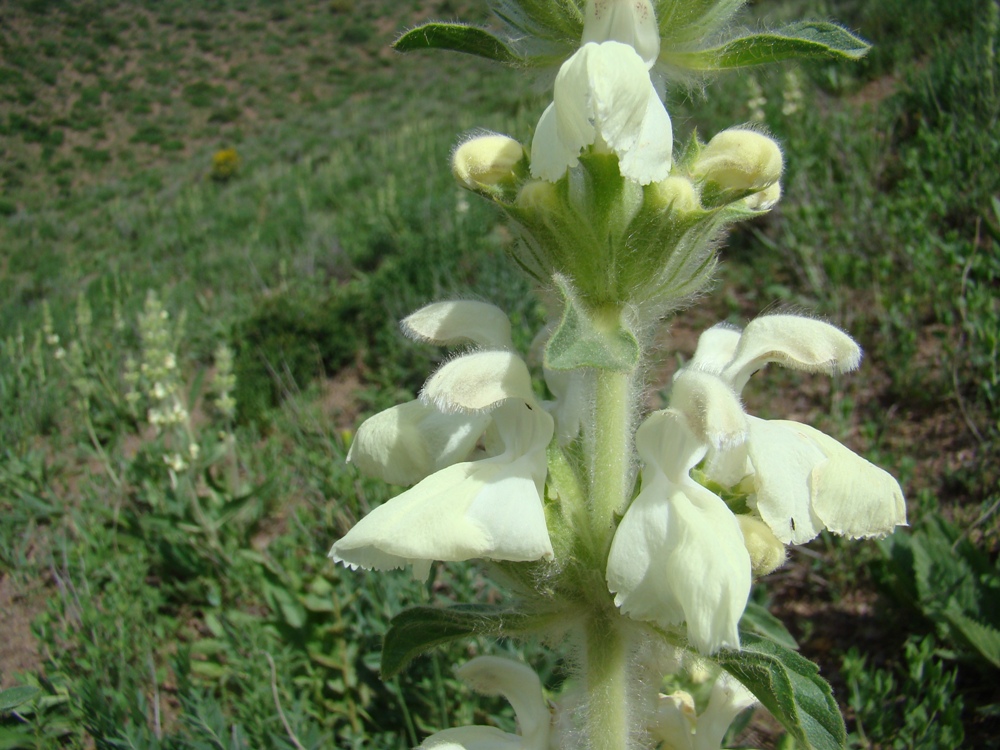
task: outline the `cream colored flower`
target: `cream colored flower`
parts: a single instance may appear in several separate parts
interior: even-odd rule
[[[536,673],[526,665],[507,659],[483,655],[472,660],[456,670],[456,676],[483,695],[502,695],[513,707],[518,724],[518,734],[512,734],[489,726],[471,726],[449,729],[430,735],[417,750],[549,750],[552,721],[552,716],[543,695],[540,681]]]
[[[751,564],[738,523],[723,500],[691,479],[689,472],[704,456],[709,446],[695,434],[713,431],[703,426],[694,430],[681,412],[670,409],[651,414],[636,432],[636,448],[643,462],[641,491],[628,508],[613,538],[607,569],[607,582],[620,610],[634,619],[652,621],[666,628],[686,623],[688,639],[701,653],[712,653],[724,647],[739,648],[738,624],[747,602],[751,580]]]
[[[652,737],[661,743],[660,750],[719,750],[727,731],[735,718],[744,710],[756,704],[757,700],[743,685],[726,673],[721,673],[713,684],[708,705],[701,714],[697,716],[693,698],[682,690],[670,695],[660,695],[656,724],[649,730]]]
[[[649,69],[655,64],[660,48],[660,38],[654,11],[650,0],[588,0],[584,13],[584,27],[581,43],[614,41],[626,44],[633,48]]]
[[[347,458],[362,470],[393,483],[416,485],[372,511],[332,547],[330,557],[351,567],[390,569],[412,565],[415,577],[427,577],[432,560],[455,561],[477,558],[516,561],[536,560],[553,555],[544,517],[543,502],[547,466],[546,449],[554,433],[554,421],[533,395],[530,373],[521,359],[510,350],[509,320],[495,307],[476,302],[454,302],[431,305],[404,320],[404,329],[414,337],[438,343],[474,343],[484,348],[449,361],[427,381],[420,400],[394,407],[367,420],[359,429]]]
[[[665,179],[669,175],[672,158],[672,124],[649,73],[659,54],[660,37],[654,10],[649,0],[588,0],[584,14],[584,26],[580,49],[563,64],[556,78],[553,103],[543,113],[535,132],[531,149],[531,172],[534,177],[554,182],[577,164],[581,153],[587,147],[617,154],[621,174],[644,185]]]
[[[907,521],[902,491],[894,478],[822,432],[793,421],[767,420],[746,416],[746,439],[715,444],[703,467],[709,478],[731,487],[750,475],[754,491],[747,500],[780,541],[786,544],[804,544],[825,530],[852,538],[883,536]],[[753,373],[774,362],[799,370],[833,374],[856,369],[862,356],[859,346],[841,330],[823,322],[793,315],[771,315],[753,320],[744,331],[722,325],[708,330],[702,335],[694,357],[677,375],[671,405],[690,415],[704,410],[705,404],[690,397],[689,393],[712,393],[711,404],[737,398]]]
[[[531,173],[534,177],[554,182],[560,179],[569,168],[575,167],[584,148],[592,146],[599,151],[617,154],[621,174],[643,185],[666,179],[670,172],[673,140],[671,121],[652,83],[645,62],[630,45],[614,41],[600,43],[588,42],[563,65],[555,81],[554,100],[540,118],[531,146]]]

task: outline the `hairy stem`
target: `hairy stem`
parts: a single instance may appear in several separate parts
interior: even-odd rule
[[[588,620],[586,627],[586,687],[587,695],[586,730],[590,750],[624,750],[629,747],[629,699],[628,650],[625,635],[619,625],[616,612],[595,612]]]
[[[606,555],[612,534],[615,513],[624,511],[631,484],[632,454],[631,373],[599,370],[596,377],[595,398],[595,428],[593,448],[590,464],[590,501],[592,525],[595,540],[601,540],[603,547],[597,551],[601,560]]]

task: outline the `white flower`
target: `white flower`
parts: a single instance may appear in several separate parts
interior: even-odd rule
[[[588,42],[563,64],[556,78],[553,101],[541,116],[531,145],[531,172],[534,177],[554,182],[579,163],[579,155],[585,147],[593,146],[599,150],[613,152],[618,156],[621,174],[643,185],[665,179],[670,173],[673,140],[671,121],[651,81],[646,63],[632,46],[614,40],[601,43]]]
[[[615,41],[630,45],[643,60],[648,70],[654,65],[659,54],[660,46],[660,38],[654,10],[649,0],[588,0],[584,13],[584,27],[581,43]]]
[[[635,619],[652,621],[666,628],[686,622],[689,641],[703,653],[712,653],[723,647],[739,648],[738,623],[746,605],[751,583],[751,564],[737,520],[723,500],[691,479],[688,472],[705,456],[708,445],[695,435],[707,428],[692,430],[683,414],[670,409],[651,414],[636,432],[636,448],[643,462],[641,491],[628,508],[613,538],[607,569],[607,582],[621,611]]]
[[[510,734],[494,727],[472,726],[449,729],[430,735],[417,750],[549,750],[552,716],[543,695],[540,681],[536,673],[526,665],[507,659],[483,655],[472,660],[456,670],[456,675],[479,693],[486,695],[502,695],[513,707],[518,723],[518,734]]]
[[[696,715],[694,701],[688,693],[680,691],[671,695],[660,695],[656,724],[649,730],[652,737],[662,743],[659,750],[718,750],[731,723],[742,711],[757,703],[756,699],[743,685],[726,673],[721,673],[713,685],[707,707],[702,714]]]
[[[167,467],[174,472],[182,472],[187,468],[187,464],[183,457],[178,453],[172,453],[163,455],[163,460]]]
[[[779,420],[768,421],[746,416],[746,439],[715,444],[708,456],[704,470],[708,477],[730,487],[750,474],[754,491],[747,500],[783,544],[804,544],[825,530],[852,538],[883,536],[905,522],[905,503],[897,480],[818,430],[799,423]],[[720,324],[702,334],[693,360],[678,373],[670,404],[689,415],[705,409],[690,393],[712,394],[706,401],[737,398],[752,374],[774,361],[797,370],[835,374],[857,368],[862,354],[854,340],[832,325],[795,315],[771,315],[754,320],[742,331]]]
[[[437,343],[471,342],[487,348],[450,360],[427,381],[420,400],[394,407],[367,420],[359,429],[347,458],[364,471],[394,483],[416,485],[371,512],[332,547],[330,557],[353,568],[393,569],[412,564],[415,577],[426,578],[433,560],[456,561],[477,558],[516,561],[536,560],[553,555],[545,521],[543,503],[547,465],[546,450],[554,431],[553,419],[535,399],[527,366],[511,349],[509,322],[498,308],[478,302],[448,302],[428,306],[404,321],[404,329],[412,336]]]
[[[671,121],[650,77],[650,71],[659,55],[660,37],[654,10],[649,0],[588,0],[584,13],[584,25],[580,49],[563,64],[555,81],[553,102],[542,115],[533,138],[531,150],[531,174],[536,178],[555,182],[578,163],[580,154],[585,147],[617,154],[621,174],[643,185],[664,180],[670,173],[673,140]]]

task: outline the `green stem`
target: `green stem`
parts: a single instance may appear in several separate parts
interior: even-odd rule
[[[597,551],[602,560],[606,554],[612,533],[615,513],[623,512],[629,494],[632,463],[631,373],[597,370],[595,400],[595,434],[590,469],[591,490],[590,495],[592,526],[595,539],[601,540],[603,547]]]
[[[587,699],[586,728],[591,750],[624,750],[629,747],[628,664],[628,651],[625,636],[618,624],[617,613],[596,612],[590,617],[586,626],[586,681]]]

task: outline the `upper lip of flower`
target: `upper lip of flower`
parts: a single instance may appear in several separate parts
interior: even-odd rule
[[[671,166],[673,139],[670,119],[652,83],[645,63],[632,46],[615,41],[601,43],[587,42],[563,64],[555,82],[553,103],[543,113],[535,132],[531,149],[531,171],[533,176],[551,181],[559,180],[567,169],[576,165],[583,148],[597,144],[613,152],[619,157],[621,174],[644,185],[667,178]]]

